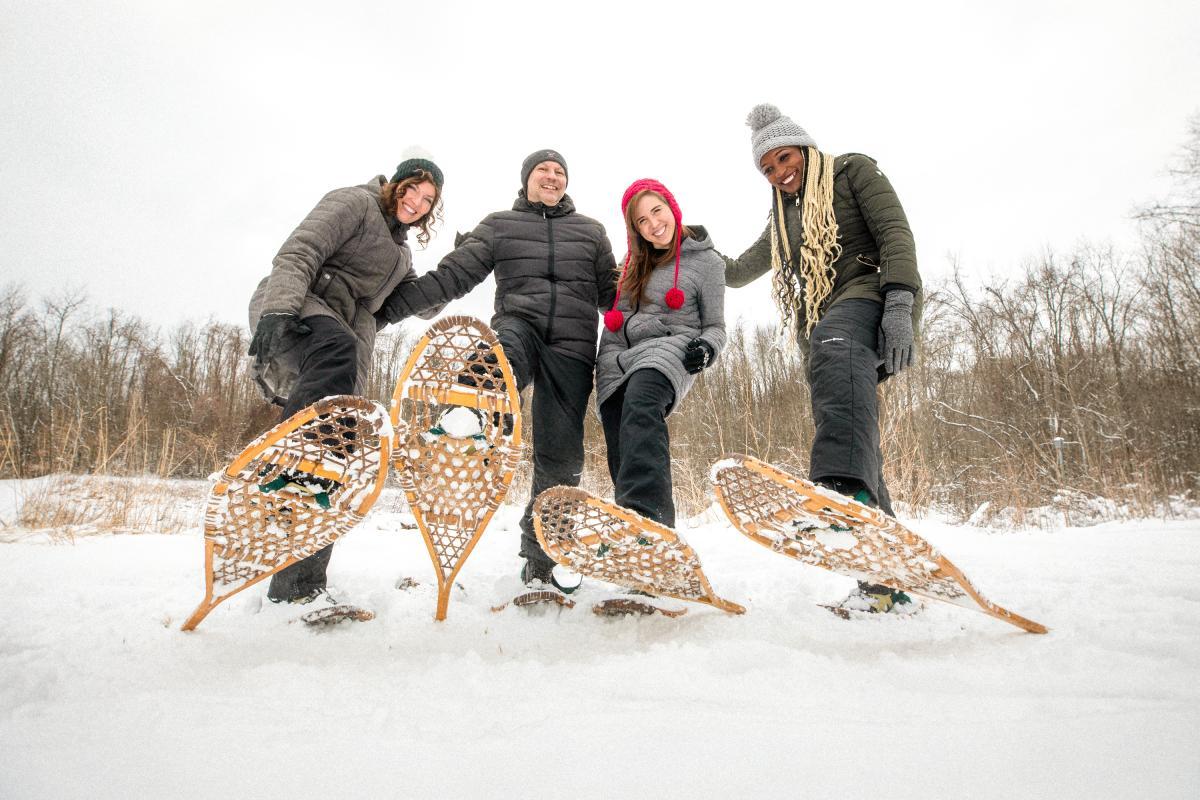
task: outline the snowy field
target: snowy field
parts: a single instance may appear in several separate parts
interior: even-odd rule
[[[435,623],[432,567],[418,532],[402,529],[397,495],[390,490],[364,525],[337,544],[329,573],[339,595],[377,611],[377,619],[318,632],[290,622],[300,611],[264,602],[264,582],[215,609],[193,634],[178,630],[203,595],[200,523],[182,533],[78,536],[71,541],[14,528],[15,483],[0,484],[0,798],[17,798],[712,797],[1197,798],[1200,787],[1200,522],[1150,521],[1048,531],[999,532],[922,520],[914,523],[995,601],[1052,628],[1047,636],[1031,635],[981,614],[934,602],[914,617],[842,621],[815,604],[840,599],[852,582],[774,555],[708,515],[684,530],[719,594],[749,608],[741,618],[696,605],[682,618],[600,619],[588,611],[598,585],[586,582],[574,610],[491,612],[517,588],[517,509],[504,506],[461,574],[445,623]],[[404,576],[421,582],[416,588],[396,589]]]

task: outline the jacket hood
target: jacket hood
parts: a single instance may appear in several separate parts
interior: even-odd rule
[[[692,236],[684,240],[681,244],[681,250],[685,251],[708,250],[715,249],[712,241],[705,227],[701,225],[685,225],[691,231]]]

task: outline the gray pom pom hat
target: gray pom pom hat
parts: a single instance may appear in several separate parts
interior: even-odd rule
[[[807,132],[782,113],[776,106],[764,103],[755,106],[748,115],[746,123],[752,130],[752,147],[755,170],[759,170],[761,160],[764,155],[774,149],[787,146],[806,147],[817,147],[816,142]]]

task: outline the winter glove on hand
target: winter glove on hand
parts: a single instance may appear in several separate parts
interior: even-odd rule
[[[687,345],[683,357],[683,364],[688,374],[697,374],[707,367],[713,356],[713,348],[706,342],[698,338],[694,338]]]
[[[395,292],[387,298],[375,314],[378,329],[380,329],[388,324],[397,324],[409,316],[408,312],[402,308],[402,304],[397,296]]]
[[[294,345],[296,340],[311,333],[311,328],[299,320],[296,315],[289,313],[266,313],[260,319],[249,347],[248,353],[255,357],[257,364],[264,365],[271,363],[274,357]]]
[[[879,346],[878,354],[882,360],[884,370],[890,374],[897,374],[914,363],[914,333],[912,319],[914,296],[911,291],[900,289],[893,289],[886,293],[878,337]]]

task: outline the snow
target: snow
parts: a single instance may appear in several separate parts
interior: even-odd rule
[[[483,430],[482,422],[479,412],[474,409],[461,406],[453,406],[440,417],[438,424],[447,435],[459,438],[465,438],[482,434]]]
[[[288,622],[308,610],[264,603],[265,583],[251,588],[214,610],[193,634],[178,631],[203,594],[201,522],[180,533],[48,536],[14,530],[14,484],[0,484],[0,609],[0,796],[69,798],[263,796],[331,797],[659,797],[830,796],[1191,798],[1200,795],[1200,600],[1200,521],[1129,521],[1086,528],[1006,532],[920,519],[912,524],[965,571],[988,597],[1051,628],[1046,636],[1031,635],[982,614],[931,601],[915,616],[842,621],[815,604],[840,599],[852,582],[788,560],[740,536],[710,510],[684,530],[718,594],[748,607],[743,617],[692,604],[684,618],[603,619],[588,610],[606,592],[585,580],[573,610],[491,612],[517,589],[518,507],[504,505],[458,577],[446,622],[436,623],[433,570],[419,533],[404,528],[398,491],[389,489],[364,524],[337,543],[329,574],[339,596],[375,610],[376,620],[316,631]]]

